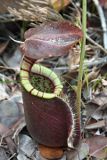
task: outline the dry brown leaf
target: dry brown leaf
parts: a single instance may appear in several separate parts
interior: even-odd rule
[[[3,54],[3,59],[7,66],[8,66],[18,71],[19,73],[20,68],[21,56],[22,58],[20,50],[18,49],[20,48],[16,48],[15,52],[14,53],[6,54],[8,53]]]
[[[105,106],[103,105],[107,104],[107,94],[102,92],[100,92],[100,93],[93,96],[93,98],[92,102],[95,103],[100,106]]]
[[[91,101],[87,103],[86,112],[88,117],[91,117],[97,120],[101,119],[105,119],[107,116],[107,94],[103,92],[102,92],[98,94],[96,94],[94,95],[92,100]]]
[[[87,158],[87,156],[89,153],[89,148],[88,144],[87,144],[83,142],[82,142],[80,146],[77,150],[73,150],[67,151],[67,160],[83,160],[86,156]]]
[[[105,122],[106,121],[103,120],[99,121],[95,123],[87,125],[85,128],[89,130],[91,129],[95,129],[104,127],[105,126]]]
[[[9,42],[9,41],[1,43],[0,44],[0,56],[6,48]]]
[[[2,148],[0,146],[0,160],[9,160],[9,158],[6,153],[6,151]]]
[[[89,146],[89,155],[94,157],[101,158],[107,158],[107,154],[104,155],[103,152],[104,154],[104,148],[105,150],[107,147],[107,137],[99,136],[96,136],[86,139],[86,142]],[[104,157],[98,157],[99,155],[102,156]],[[105,151],[105,153],[107,153],[106,150]]]
[[[101,119],[105,119],[107,116],[107,106],[106,105],[100,106],[98,104],[91,102],[87,104],[86,111],[87,117],[91,117],[97,120]]]
[[[31,158],[33,154],[35,151],[36,145],[32,139],[32,138],[26,135],[22,134],[19,136],[19,152],[17,158],[19,160],[25,159],[23,160],[34,159],[32,158]]]
[[[6,75],[0,74],[0,101],[5,100],[3,99],[8,99],[9,98],[9,94],[10,90],[7,84],[6,85],[6,81],[7,81],[10,79],[5,76]]]
[[[71,70],[75,69],[74,66],[78,64],[79,64],[80,58],[80,49],[74,48],[73,47],[70,51],[68,59],[69,70],[71,71]]]
[[[105,147],[105,148],[101,150],[94,154],[94,158],[95,157],[102,160],[107,160],[104,158],[107,158],[107,147]]]
[[[26,126],[25,119],[23,115],[12,127],[11,125],[11,129],[14,133],[13,138],[15,141],[16,143],[17,139],[17,138],[22,129]]]
[[[2,123],[9,127],[16,122],[18,121],[16,120],[20,119],[18,118],[22,116],[22,113],[19,112],[19,108],[16,102],[15,103],[15,98],[13,99],[5,100],[0,103],[0,117],[1,123]],[[17,96],[16,98],[18,98]]]
[[[83,82],[83,85],[87,83],[87,79],[88,81],[89,82],[97,78],[99,74],[99,69],[97,72],[96,69],[93,69],[91,72],[86,75],[86,77]]]
[[[10,129],[4,125],[2,124],[0,124],[0,130],[1,142],[0,142],[2,145],[2,141],[5,139],[6,142],[11,153],[12,154],[16,153],[16,146],[13,141],[12,138],[11,139],[9,132],[10,134]]]

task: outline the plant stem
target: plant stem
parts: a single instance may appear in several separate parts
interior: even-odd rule
[[[85,51],[86,37],[86,24],[87,18],[86,20],[87,6],[87,0],[83,0],[82,3],[82,9],[83,7],[82,14],[82,24],[83,38],[81,44],[81,49],[80,60],[79,73],[78,77],[77,92],[77,98],[76,102],[77,110],[77,116],[80,117],[81,113],[81,96],[82,84],[83,70],[83,64],[85,55]]]

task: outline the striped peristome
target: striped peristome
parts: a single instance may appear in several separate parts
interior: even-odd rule
[[[39,64],[32,62],[29,58],[25,57],[24,57],[22,61],[21,69],[20,74],[21,83],[24,88],[26,91],[32,93],[30,94],[36,96],[46,99],[50,99],[58,96],[58,94],[59,96],[61,92],[63,87],[57,75],[50,69]],[[55,88],[53,93],[48,93],[40,91],[33,87],[30,81],[30,72],[45,76],[46,77],[50,79],[52,81]]]

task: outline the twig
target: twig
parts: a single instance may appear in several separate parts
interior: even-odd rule
[[[9,160],[13,159],[16,155],[16,153],[15,153],[7,160]]]
[[[102,58],[98,58],[97,60],[91,61],[90,62],[88,61],[85,62],[83,66],[86,67],[91,68],[95,66],[99,68],[100,68],[106,64],[107,64],[107,56],[106,56]]]
[[[9,13],[5,14],[1,14],[0,17],[0,22],[6,22],[15,21],[16,20],[14,16],[13,18],[13,15],[9,14]]]
[[[105,65],[107,64],[107,56],[105,56],[105,57],[97,59],[98,60],[95,60],[91,61],[93,60],[84,61],[83,68],[83,70],[87,68],[97,67],[100,68]],[[72,70],[77,70],[79,67],[79,65],[72,65],[71,71]],[[59,67],[56,69],[63,70],[67,71],[68,69],[68,67],[62,68],[64,67]]]
[[[9,36],[10,39],[15,42],[19,44],[23,44],[24,42],[17,40],[16,41],[13,37]]]
[[[0,66],[0,69],[12,70],[16,71],[20,69],[17,68],[14,68],[6,66]]]
[[[97,43],[87,35],[86,36],[87,40],[88,40],[93,44],[97,46],[99,48],[106,54],[107,54],[107,50],[103,48],[100,44]]]
[[[106,21],[103,10],[99,2],[99,0],[93,0],[94,3],[96,7],[100,18],[101,24],[103,31],[103,38],[104,48],[107,49],[107,26]]]
[[[83,70],[87,68],[98,67],[97,69],[98,69],[107,64],[107,56],[104,56],[106,57],[95,59],[93,59],[93,58],[87,61],[87,60],[84,61],[83,66]],[[55,68],[56,71],[67,72],[68,72],[69,68],[70,67],[64,66],[60,67]],[[71,70],[70,68],[71,72],[73,70],[77,70],[79,68],[79,64],[75,65],[72,65]]]

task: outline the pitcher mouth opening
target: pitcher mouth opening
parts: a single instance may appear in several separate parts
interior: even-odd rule
[[[63,87],[60,80],[56,74],[50,69],[39,64],[33,64],[29,71],[28,72],[28,68],[26,69],[22,69],[20,74],[21,80],[22,85],[26,91],[32,93],[30,94],[38,97],[46,99],[49,99],[59,96],[61,92]],[[43,79],[45,80],[46,84],[43,84]]]
[[[29,78],[30,76],[30,81],[33,87],[42,92],[51,93],[53,93],[55,88],[54,84],[53,84],[52,80],[51,80],[47,77],[46,76],[31,72],[30,71]]]

